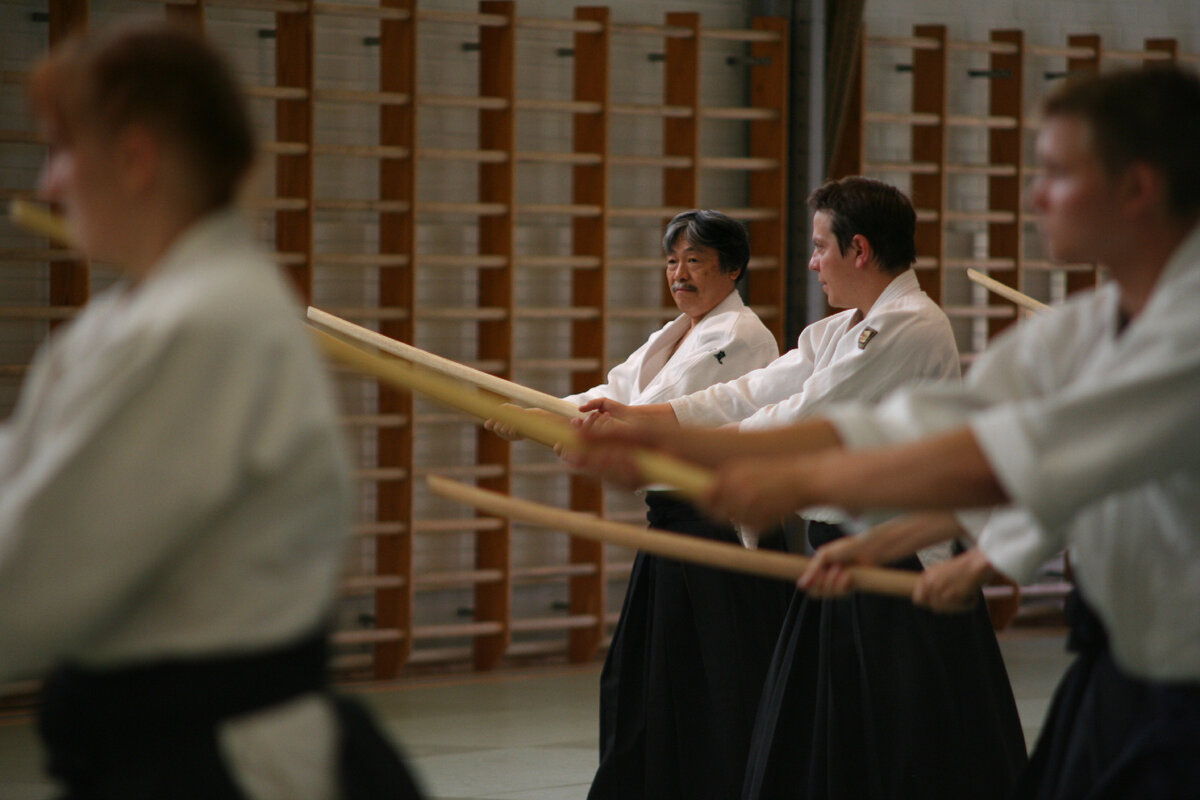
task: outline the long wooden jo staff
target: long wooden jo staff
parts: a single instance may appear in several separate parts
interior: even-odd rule
[[[569,418],[587,416],[575,405],[562,399],[475,369],[357,325],[325,311],[309,306],[307,310],[308,319],[348,338],[369,345],[389,354],[442,374],[465,382],[510,399],[527,407],[538,408]]]
[[[525,437],[549,446],[560,444],[568,448],[580,449],[583,445],[579,433],[566,422],[544,417],[506,403],[500,399],[469,386],[396,359],[375,354],[314,328],[313,333],[322,349],[328,356],[400,388],[417,391],[443,404],[482,419],[496,419],[511,426]],[[708,470],[670,456],[644,449],[636,449],[632,455],[642,475],[651,482],[668,484],[689,498],[698,499],[711,487],[714,477]]]
[[[1022,307],[1034,312],[1049,311],[1052,307],[1012,288],[972,268],[967,268],[967,275],[970,280],[1009,300]]]
[[[73,241],[66,223],[63,218],[43,206],[23,200],[15,199],[9,203],[9,216],[14,223],[34,233],[40,234],[63,245],[73,245]]]
[[[599,519],[586,514],[558,509],[471,486],[435,475],[426,477],[430,489],[438,495],[459,501],[490,513],[550,529],[561,530],[579,537],[639,549],[672,558],[719,568],[794,581],[805,571],[811,559],[794,554],[748,549],[736,544],[720,542]],[[884,568],[859,566],[850,568],[854,587],[859,590],[904,597],[910,596],[917,581],[917,573]]]

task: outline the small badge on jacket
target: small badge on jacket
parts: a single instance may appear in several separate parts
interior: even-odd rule
[[[860,335],[857,341],[858,350],[864,350],[870,341],[877,335],[878,331],[867,326]]]
[[[723,364],[723,359],[727,356],[723,349],[713,354],[719,364]]]

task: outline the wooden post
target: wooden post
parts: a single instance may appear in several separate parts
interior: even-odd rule
[[[509,157],[501,163],[484,163],[479,166],[479,202],[504,204],[507,210],[501,215],[479,217],[479,253],[506,257],[504,268],[480,269],[478,301],[481,307],[502,308],[507,312],[502,319],[477,322],[479,359],[501,360],[506,365],[500,377],[511,379],[513,359],[513,275],[515,179],[515,10],[513,0],[481,0],[480,13],[507,16],[508,24],[502,27],[480,26],[479,95],[505,99],[504,107],[479,111],[479,149],[505,151]],[[511,637],[511,522],[505,518],[500,529],[476,533],[476,569],[499,570],[502,580],[475,584],[475,620],[500,623],[500,632],[475,636],[473,657],[476,670],[493,669],[503,658]],[[479,480],[481,487],[506,494],[511,490],[511,444],[481,429],[477,434],[477,463],[501,466],[501,475]]]
[[[945,302],[944,271],[945,247],[944,230],[946,209],[947,69],[947,30],[943,25],[919,25],[914,27],[914,37],[937,39],[941,46],[936,50],[913,49],[913,112],[937,115],[937,122],[932,124],[914,124],[912,130],[912,161],[938,164],[937,172],[914,174],[912,178],[912,200],[918,212],[933,212],[937,218],[917,222],[916,241],[918,258],[934,259],[933,273],[921,281],[922,288],[939,306]]]
[[[379,332],[404,342],[415,341],[415,238],[414,234],[416,119],[415,92],[417,77],[416,0],[381,0],[382,7],[410,11],[407,19],[380,20],[379,91],[407,95],[408,103],[386,103],[380,107],[380,145],[407,149],[409,156],[379,160],[379,199],[406,204],[406,210],[379,213],[379,252],[403,256],[403,265],[379,268],[379,306],[410,312],[381,322]],[[382,426],[377,429],[377,466],[384,469],[403,469],[406,479],[377,485],[375,521],[400,525],[400,532],[377,536],[375,566],[377,575],[404,577],[404,585],[375,591],[376,628],[401,630],[402,639],[374,645],[374,674],[378,679],[394,678],[412,651],[413,572],[412,541],[413,520],[413,395],[388,388],[381,383],[378,390],[378,413],[397,416],[405,422],[399,426]]]
[[[1094,53],[1090,57],[1074,57],[1067,59],[1067,73],[1086,72],[1099,72],[1103,53],[1101,37],[1095,34],[1068,36],[1068,47],[1090,47]],[[1096,266],[1089,270],[1071,270],[1066,273],[1066,290],[1068,295],[1083,289],[1095,288],[1100,282],[1100,267]]]
[[[306,92],[302,98],[276,100],[276,134],[278,141],[304,145],[304,153],[278,155],[276,165],[276,191],[279,198],[303,200],[303,208],[276,211],[275,245],[279,252],[301,256],[304,261],[288,266],[293,283],[306,304],[312,302],[313,155],[313,84],[314,80],[313,13],[310,5],[304,12],[276,12],[276,86],[302,89]]]
[[[1023,207],[1024,159],[1024,33],[1019,30],[999,30],[991,32],[991,41],[1015,45],[1016,53],[990,53],[990,77],[989,114],[1016,118],[1015,128],[988,128],[989,164],[1012,167],[1012,175],[988,175],[988,210],[1010,212],[1013,217],[1011,222],[992,222],[988,224],[988,254],[990,258],[1012,259],[1013,267],[989,270],[990,277],[1020,291],[1024,290],[1022,263],[1023,259],[1024,226],[1021,219]],[[988,318],[989,339],[1016,320],[1012,318]]]
[[[757,108],[768,108],[778,112],[776,119],[753,120],[750,125],[750,156],[774,159],[779,165],[772,169],[751,172],[749,180],[750,207],[774,211],[774,218],[752,221],[748,227],[752,252],[774,266],[757,268],[748,275],[749,301],[751,305],[770,308],[780,312],[763,320],[786,350],[784,309],[787,286],[787,189],[789,37],[787,20],[779,18],[758,18],[753,21],[753,29],[770,31],[780,36],[776,42],[754,42],[751,49],[752,59],[750,105]]]
[[[576,307],[598,308],[600,313],[593,319],[574,320],[571,324],[572,358],[595,359],[596,369],[572,373],[572,391],[579,392],[603,383],[607,358],[607,238],[609,195],[608,175],[610,83],[610,9],[603,7],[577,7],[575,19],[595,21],[604,27],[600,32],[574,34],[574,100],[601,103],[601,113],[578,112],[573,115],[573,147],[575,152],[601,154],[600,164],[575,166],[572,170],[572,203],[598,205],[602,210],[599,216],[574,218],[572,222],[572,254],[599,258],[600,268],[572,269],[572,304]],[[568,602],[570,615],[593,615],[596,625],[570,629],[568,636],[568,658],[575,663],[592,659],[604,639],[606,602],[605,546],[601,543],[572,537],[569,544],[570,563],[592,565],[594,573],[569,577]],[[604,484],[589,475],[573,474],[570,478],[570,508],[603,516],[605,505]]]
[[[671,106],[682,106],[691,109],[691,114],[685,117],[664,117],[663,142],[663,154],[669,156],[684,156],[691,160],[689,166],[663,168],[663,202],[666,207],[694,208],[698,204],[699,184],[700,131],[700,15],[692,12],[666,13],[665,25],[690,29],[692,33],[688,38],[667,37],[665,41],[664,79],[664,104]],[[675,308],[674,299],[664,280],[662,292],[662,305],[667,308]]]

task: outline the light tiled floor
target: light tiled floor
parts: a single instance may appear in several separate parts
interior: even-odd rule
[[[432,800],[577,800],[584,797],[596,764],[598,679],[599,665],[577,667],[561,667],[500,674],[439,679],[428,678],[364,687],[357,692],[378,712],[388,731],[403,747],[410,765],[419,776]],[[1033,629],[1001,634],[1001,642],[1028,743],[1036,737],[1053,689],[1069,660],[1063,651],[1061,631]],[[25,715],[0,716],[0,800],[47,800],[54,796],[53,786],[41,776],[40,755],[31,720]]]

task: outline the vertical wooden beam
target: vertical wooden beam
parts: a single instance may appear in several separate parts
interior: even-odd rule
[[[1094,34],[1068,36],[1068,47],[1086,47],[1092,50],[1092,56],[1069,58],[1067,62],[1067,73],[1094,73],[1099,72],[1103,54],[1101,36]],[[1098,265],[1090,271],[1071,271],[1066,273],[1066,291],[1068,295],[1083,289],[1095,288],[1100,282],[1100,271]]]
[[[1173,38],[1147,38],[1144,43],[1146,52],[1162,52],[1167,54],[1170,62],[1176,62],[1178,59],[1178,41]],[[1163,61],[1158,59],[1146,59],[1146,65],[1150,66],[1163,63]]]
[[[502,377],[511,378],[513,356],[513,280],[515,177],[515,8],[512,0],[481,0],[480,13],[507,16],[508,24],[502,27],[480,27],[479,95],[506,100],[504,108],[479,111],[479,148],[504,151],[509,155],[503,163],[486,163],[479,166],[479,202],[500,203],[506,206],[504,215],[479,217],[479,253],[506,257],[504,268],[480,270],[478,301],[481,307],[503,308],[507,312],[502,320],[477,322],[479,358],[504,362]],[[472,654],[476,670],[493,669],[503,657],[511,637],[512,580],[511,573],[511,523],[505,518],[500,529],[476,533],[476,568],[498,570],[503,576],[501,580],[475,584],[475,620],[501,623],[500,633],[476,636]],[[477,463],[503,467],[499,477],[481,479],[478,485],[507,495],[511,487],[511,444],[481,429],[477,433]]]
[[[90,297],[91,269],[88,260],[62,261],[54,260],[49,263],[49,306],[83,306]],[[72,34],[86,29],[89,21],[90,0],[50,0],[48,7],[48,45],[53,47]],[[51,320],[50,325],[51,330],[61,324],[63,320]],[[50,246],[58,250],[61,246],[51,241]]]
[[[751,49],[752,59],[750,97],[751,107],[771,109],[779,113],[775,119],[753,121],[750,125],[750,156],[775,159],[779,163],[775,169],[750,172],[749,195],[751,207],[768,209],[776,214],[773,218],[750,222],[749,230],[752,253],[775,263],[773,267],[756,269],[748,276],[749,300],[751,305],[773,308],[778,313],[764,321],[782,347],[786,347],[783,339],[786,331],[787,199],[789,60],[789,25],[785,18],[756,18],[753,22],[754,29],[775,32],[780,38],[773,42],[755,42]]]
[[[601,32],[574,34],[574,100],[601,103],[602,112],[573,114],[573,150],[579,153],[599,153],[602,161],[594,165],[578,165],[572,168],[572,203],[600,206],[600,216],[574,218],[572,222],[572,254],[600,258],[600,269],[576,269],[572,271],[572,306],[600,309],[597,318],[571,322],[572,357],[595,359],[597,368],[573,373],[572,392],[582,391],[602,383],[607,362],[607,237],[609,197],[608,171],[610,103],[610,9],[603,7],[576,7],[574,19],[600,22]],[[571,615],[594,615],[595,625],[569,630],[568,655],[573,663],[592,659],[604,638],[606,602],[605,545],[570,537],[570,562],[593,565],[594,573],[569,578],[569,608]],[[574,473],[570,478],[571,509],[603,515],[605,505],[603,484],[591,477]]]
[[[1015,117],[1016,125],[1012,128],[988,128],[988,164],[1010,166],[1013,170],[1013,175],[989,175],[988,180],[988,210],[1010,212],[1013,216],[1013,222],[994,222],[988,224],[988,255],[993,258],[1013,259],[1014,267],[988,271],[991,277],[1019,290],[1024,290],[1022,262],[1024,226],[1022,222],[1024,170],[1024,33],[1019,30],[997,30],[991,32],[991,41],[1013,44],[1017,51],[1013,53],[991,53],[990,58],[990,80],[989,113],[994,116]],[[988,319],[989,339],[1015,321],[1011,319]]]
[[[856,57],[851,76],[847,101],[833,141],[826,144],[833,156],[829,159],[830,168],[826,177],[830,179],[839,179],[846,176],[862,174],[865,161],[865,100],[863,85],[866,63],[865,24],[860,30]],[[823,109],[814,109],[814,113],[828,113]]]
[[[380,107],[380,145],[407,149],[408,157],[381,158],[379,170],[379,199],[404,204],[405,210],[390,210],[379,214],[379,252],[400,255],[406,258],[404,265],[379,268],[379,303],[382,308],[406,310],[408,314],[379,323],[382,334],[406,342],[415,341],[415,243],[414,228],[416,137],[416,0],[381,0],[382,7],[409,11],[409,18],[380,21],[379,90],[404,95],[409,100],[402,104],[387,103]],[[397,415],[406,421],[401,427],[380,427],[377,432],[377,466],[404,470],[407,477],[401,482],[378,485],[375,514],[378,523],[400,523],[402,532],[376,537],[376,574],[403,576],[404,586],[376,591],[376,627],[399,630],[404,634],[402,640],[375,645],[374,669],[376,678],[394,678],[411,653],[413,593],[412,531],[413,527],[413,402],[411,393],[378,386],[378,412],[384,415]]]
[[[169,3],[165,6],[165,16],[169,22],[191,28],[202,33],[205,28],[205,0],[194,0],[189,4],[185,5]]]
[[[313,15],[311,7],[301,12],[280,12],[276,14],[276,85],[282,87],[305,89],[304,98],[276,100],[276,136],[278,141],[303,146],[303,153],[278,155],[276,163],[276,193],[279,198],[299,199],[305,201],[302,209],[277,211],[275,219],[275,243],[277,251],[301,257],[303,262],[289,265],[288,270],[296,288],[306,303],[312,300],[313,115],[312,102],[314,76]]]
[[[693,208],[698,205],[699,185],[700,130],[700,15],[692,12],[666,13],[665,25],[690,29],[692,33],[687,37],[667,37],[665,41],[664,80],[664,105],[689,107],[691,114],[685,117],[664,117],[663,154],[669,156],[682,156],[692,159],[688,167],[663,168],[663,202],[666,207]],[[676,304],[664,280],[662,292],[662,306],[672,308]]]
[[[917,222],[916,241],[918,258],[935,259],[935,268],[921,279],[922,288],[939,305],[944,302],[944,278],[946,190],[947,90],[947,34],[945,25],[919,25],[914,27],[914,37],[937,39],[941,46],[936,50],[913,49],[913,112],[937,115],[938,122],[931,125],[914,124],[912,130],[912,160],[916,162],[931,162],[939,166],[933,174],[914,174],[912,178],[912,200],[918,212],[934,212],[936,218]]]

